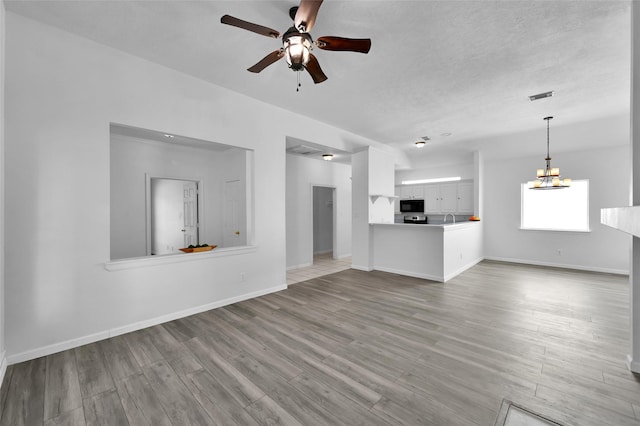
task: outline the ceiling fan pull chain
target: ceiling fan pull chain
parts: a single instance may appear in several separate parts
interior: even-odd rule
[[[300,72],[296,72],[297,76],[297,85],[296,92],[299,92],[301,86],[300,79]]]

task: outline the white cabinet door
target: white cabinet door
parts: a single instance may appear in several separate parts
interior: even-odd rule
[[[441,203],[440,207],[442,212],[449,213],[449,212],[454,213],[457,211],[457,184],[444,184],[440,186]]]
[[[474,213],[473,188],[473,183],[459,183],[458,186],[458,200],[457,213]]]
[[[404,185],[406,186],[400,186],[400,195],[401,199],[411,199],[413,194],[413,192],[412,187]]]
[[[405,185],[400,187],[400,194],[399,194],[402,199],[424,199],[424,187],[421,185]]]
[[[428,185],[424,187],[425,213],[440,213],[440,205],[441,201],[440,190],[440,186],[436,185]]]

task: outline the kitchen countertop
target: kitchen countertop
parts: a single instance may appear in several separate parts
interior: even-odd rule
[[[405,223],[370,223],[370,225],[381,226],[406,227],[411,227],[438,228],[448,228],[462,228],[470,226],[473,226],[481,221],[462,221],[464,222],[448,223],[429,223],[425,224]]]

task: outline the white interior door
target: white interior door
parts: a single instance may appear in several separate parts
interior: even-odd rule
[[[223,238],[224,246],[227,247],[242,245],[245,237],[241,228],[241,196],[242,198],[241,183],[239,180],[234,180],[225,182],[224,195],[224,229]]]
[[[174,179],[156,178],[150,178],[150,220],[151,224],[150,228],[151,254],[159,255],[177,252],[181,247],[185,247],[185,208],[185,194],[184,187],[186,183],[191,183],[195,186],[195,182],[188,182]]]
[[[190,245],[198,245],[198,190],[196,182],[188,181],[183,183],[183,226],[182,231],[184,235],[184,247],[188,247]]]

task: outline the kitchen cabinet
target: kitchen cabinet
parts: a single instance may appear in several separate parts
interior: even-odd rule
[[[401,199],[424,199],[424,185],[404,185],[400,187],[400,195]]]
[[[425,199],[425,214],[467,213],[473,214],[473,184],[470,182],[463,182],[461,183],[452,183],[433,185],[425,185],[424,189]]]
[[[464,213],[473,213],[474,211],[473,188],[473,184],[469,182],[466,182],[457,184],[457,212]]]

